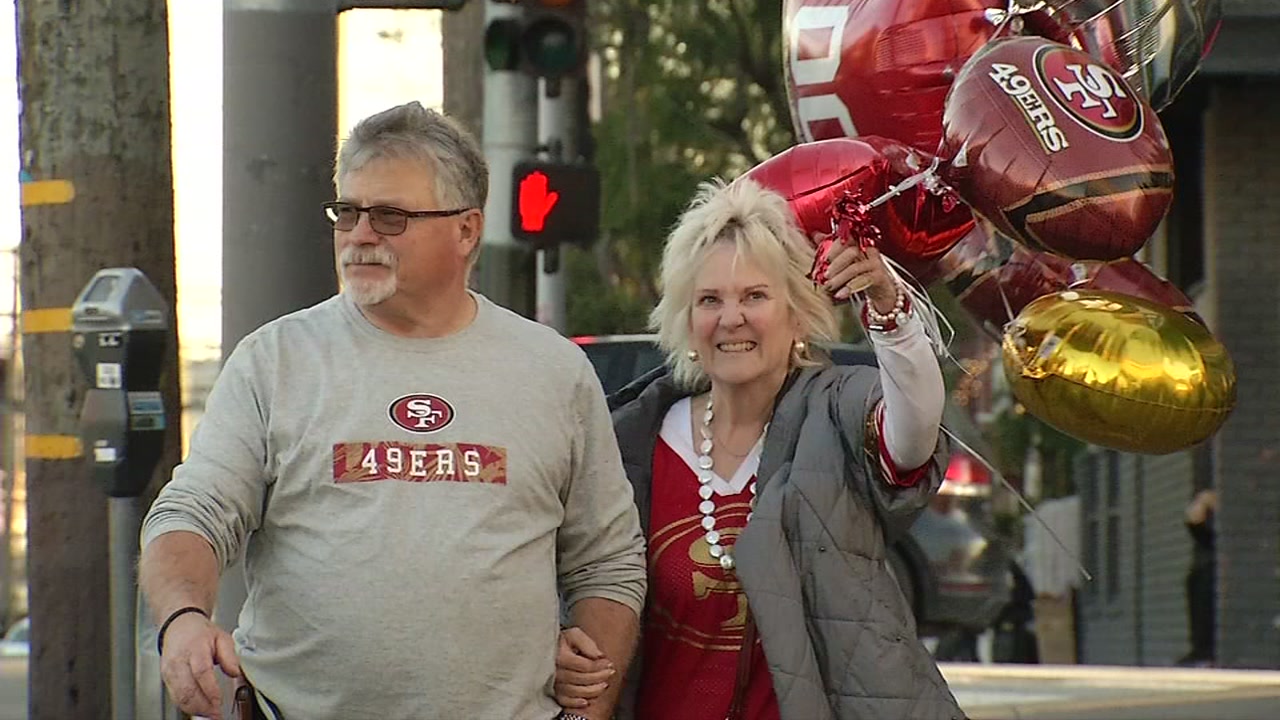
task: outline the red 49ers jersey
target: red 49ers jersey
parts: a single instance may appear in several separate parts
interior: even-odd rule
[[[747,610],[747,600],[735,575],[722,569],[718,560],[711,557],[701,524],[697,477],[688,464],[660,437],[655,449],[648,544],[649,594],[643,649],[644,669],[639,696],[638,715],[639,720],[723,720],[732,699]],[[779,713],[763,651],[756,642],[745,710],[747,720],[778,720]],[[722,537],[721,544],[731,546],[745,525],[751,491],[745,489],[734,497],[716,497],[716,526]]]

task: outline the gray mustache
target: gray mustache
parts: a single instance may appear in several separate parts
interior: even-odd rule
[[[342,252],[340,259],[342,265],[359,264],[381,264],[394,270],[397,266],[397,258],[393,253],[381,248],[361,248],[352,246]]]

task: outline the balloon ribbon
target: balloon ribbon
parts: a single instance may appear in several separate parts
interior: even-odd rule
[[[856,192],[847,192],[835,201],[832,211],[832,234],[823,238],[817,245],[813,266],[810,272],[811,279],[818,284],[823,284],[827,281],[831,255],[837,241],[845,246],[856,246],[862,250],[877,245],[881,237],[881,229],[872,221],[870,213],[871,207],[862,201],[861,194]]]

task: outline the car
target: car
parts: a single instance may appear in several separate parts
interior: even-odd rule
[[[990,628],[1012,597],[1012,549],[995,533],[991,510],[991,473],[978,460],[961,449],[952,453],[941,490],[906,534],[890,547],[889,564],[916,616],[919,635],[967,639]],[[607,395],[612,395],[634,380],[663,364],[665,358],[652,334],[581,336],[571,338],[585,351]],[[874,353],[868,345],[835,344],[824,347],[834,363],[842,365],[877,365]],[[965,424],[965,416],[949,406],[947,420],[948,427]],[[950,643],[942,642],[944,654]]]
[[[29,655],[30,649],[30,624],[29,617],[23,617],[9,628],[0,642],[0,657],[25,657]]]

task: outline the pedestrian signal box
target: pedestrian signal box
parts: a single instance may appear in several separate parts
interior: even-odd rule
[[[541,246],[552,246],[559,243],[589,245],[595,240],[599,230],[600,200],[600,183],[598,171],[593,165],[542,161],[524,161],[516,165],[513,178],[511,232],[515,238]]]

